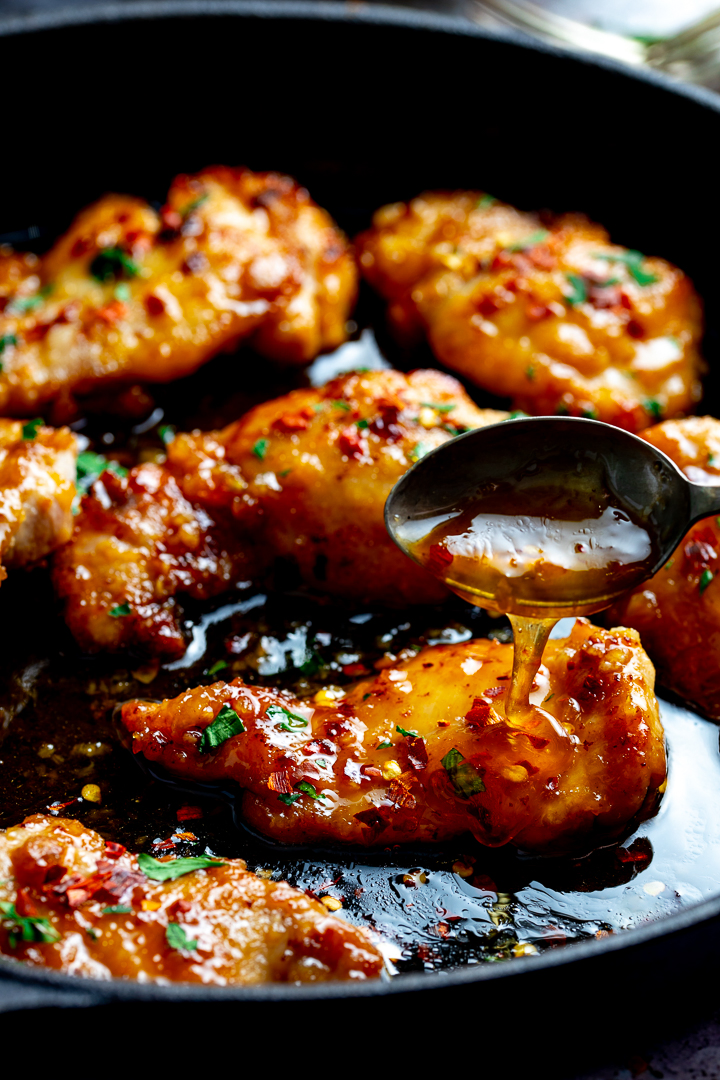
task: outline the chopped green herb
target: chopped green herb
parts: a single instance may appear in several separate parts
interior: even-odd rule
[[[339,400],[335,400],[330,402],[331,406],[335,408],[340,409],[344,411],[351,411],[351,407],[349,403]]]
[[[0,336],[0,355],[2,355],[6,348],[10,346],[17,346],[17,337],[12,334],[8,334]]]
[[[564,299],[572,306],[583,303],[587,300],[587,286],[585,280],[580,275],[573,273],[565,273],[566,279],[573,289],[572,293],[564,295]]]
[[[430,448],[421,443],[416,443],[411,449],[409,453],[409,457],[411,461],[416,462],[423,458],[428,453]]]
[[[13,297],[6,309],[8,314],[20,314],[34,309],[41,305],[48,295],[52,292],[53,286],[49,284],[42,287],[37,293],[30,296]]]
[[[126,302],[130,300],[131,296],[131,292],[129,287],[126,283],[122,282],[115,286],[113,293],[115,299],[121,302]]]
[[[529,381],[533,381],[535,376],[535,367],[531,365],[526,369],[525,374]]]
[[[364,694],[362,700],[364,701],[371,697],[371,693],[369,692],[368,692]]]
[[[315,675],[323,666],[323,659],[313,648],[309,648],[306,654],[304,661],[300,664],[299,669],[304,675]]]
[[[641,253],[633,250],[629,250],[625,252],[616,254],[594,253],[593,258],[600,259],[610,262],[616,262],[623,263],[631,276],[639,285],[644,286],[657,282],[658,278],[654,273],[645,271],[641,268],[646,257]]]
[[[223,866],[225,862],[204,856],[190,856],[173,860],[166,863],[160,861],[145,853],[140,853],[138,857],[138,865],[143,874],[150,879],[160,881],[173,880],[200,869]]]
[[[230,738],[246,731],[244,724],[234,709],[227,705],[223,706],[213,721],[204,731],[198,745],[200,753],[210,753]]]
[[[526,250],[544,242],[549,235],[548,230],[538,230],[522,240],[512,243],[504,249],[509,252],[516,252]]]
[[[209,668],[206,673],[209,676],[216,674],[220,671],[226,669],[228,666],[228,662],[224,660],[219,660]]]
[[[663,416],[663,409],[661,404],[655,399],[648,399],[644,402],[644,406],[648,413],[657,421],[661,421]]]
[[[366,419],[362,419],[358,421],[357,420],[356,425],[359,430],[364,430],[368,428],[369,424]]]
[[[510,412],[506,419],[510,420],[518,418],[524,418],[528,416],[528,414],[521,410],[517,410]]]
[[[260,460],[264,460],[269,443],[268,438],[260,438],[255,443],[252,449],[252,453]]]
[[[471,763],[465,761],[464,757],[457,748],[453,747],[441,760],[442,765],[448,774],[457,793],[466,799],[485,790],[485,786],[481,777]]]
[[[292,472],[292,468],[287,468],[279,473],[278,476],[282,478],[286,477],[288,475]]]
[[[209,199],[209,193],[204,193],[184,206],[179,212],[184,219],[197,209]]]
[[[306,794],[313,799],[318,800],[325,799],[326,796],[319,794],[314,786],[307,781],[304,780],[294,785],[295,789],[300,792]]]
[[[77,487],[82,493],[87,492],[98,477],[106,470],[110,471],[121,477],[126,477],[129,471],[113,459],[109,459],[100,454],[90,451],[82,451],[78,456],[76,477]]]
[[[704,592],[712,581],[714,576],[713,572],[706,568],[702,573],[699,580],[699,586],[698,584],[700,595]]]
[[[109,906],[102,909],[102,914],[130,914],[133,910],[131,906],[119,904],[117,905]]]
[[[433,402],[421,402],[421,406],[424,407],[431,408],[437,412],[444,414],[448,413],[455,409],[456,405],[454,403],[446,404],[441,404]]]
[[[31,440],[36,438],[38,430],[43,424],[43,418],[36,418],[25,423],[22,429],[22,438],[25,440]]]
[[[274,720],[281,719],[280,729],[289,732],[294,730],[303,728],[308,726],[309,721],[301,716],[292,713],[283,707],[272,705],[266,711],[266,716]]]
[[[326,759],[322,758],[315,758],[315,762],[317,766],[323,768],[327,768],[328,766]]]
[[[388,748],[392,746],[392,742],[388,740],[385,740],[379,744],[377,748],[379,749]]]
[[[99,935],[98,931],[93,928],[87,928],[86,932],[90,938],[95,941],[99,939]]]
[[[399,725],[396,725],[396,731],[402,735],[408,737],[419,737],[418,732],[413,730],[408,730],[404,728]]]
[[[10,948],[15,948],[18,941],[31,942],[52,943],[60,939],[60,935],[47,918],[34,916],[23,916],[19,915],[14,904],[4,901],[0,901],[0,914],[5,922],[10,924],[11,930],[9,937]]]
[[[665,565],[664,569],[669,570],[672,566],[675,560],[671,558]]]
[[[477,201],[475,209],[486,209],[494,205],[497,201],[492,195],[485,193]]]
[[[278,795],[278,800],[286,805],[291,806],[302,797],[300,793],[289,794],[291,793],[283,793]]]
[[[137,276],[140,271],[139,265],[118,246],[103,249],[95,256],[90,265],[90,275],[102,283],[124,276],[132,278]]]
[[[159,425],[157,430],[160,438],[165,445],[167,445],[175,439],[176,431],[175,427],[169,424]]]
[[[130,605],[127,601],[122,604],[114,606],[109,613],[111,617],[116,618],[126,617],[131,614],[132,610]]]
[[[715,466],[716,462],[716,455],[712,453],[709,453],[708,456],[707,460],[707,464],[710,465]]]
[[[542,704],[544,704],[549,701],[555,696],[554,692],[551,692],[544,698]]]
[[[583,418],[593,419],[597,419],[597,412],[593,407],[588,409],[583,409],[581,414]]]
[[[185,929],[179,923],[169,923],[166,929],[165,937],[168,944],[173,950],[183,950],[192,951],[197,949],[198,942],[194,939],[188,939]]]

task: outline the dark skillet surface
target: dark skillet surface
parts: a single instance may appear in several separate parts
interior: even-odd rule
[[[482,186],[521,206],[584,210],[628,246],[661,253],[687,269],[705,298],[717,292],[714,244],[718,229],[712,154],[720,125],[714,96],[698,91],[669,93],[659,78],[632,79],[611,65],[586,63],[547,49],[528,50],[507,39],[488,39],[459,22],[377,9],[348,13],[338,4],[227,4],[114,7],[78,12],[77,20],[98,18],[98,25],[62,26],[63,18],[31,20],[36,32],[0,42],[0,53],[9,86],[40,84],[47,115],[27,103],[6,135],[18,173],[8,163],[0,232],[9,233],[35,222],[51,234],[65,226],[75,210],[111,187],[161,199],[173,174],[218,161],[281,169],[298,176],[351,234],[364,225],[371,208],[427,187]],[[451,1023],[449,1010],[471,1002],[491,1023],[493,1049],[504,1043],[520,1017],[529,1065],[548,1043],[552,994],[585,1030],[574,1052],[613,1039],[622,1016],[645,1024],[687,1018],[698,1005],[695,977],[720,948],[719,901],[708,901],[660,923],[532,960],[468,969],[435,979],[412,975],[383,987],[333,987],[337,1004],[350,992],[352,1013],[407,1023],[408,1038],[427,1008]],[[97,987],[12,968],[14,983],[0,982],[0,991],[24,1004],[124,1002],[151,1000],[161,1028],[161,1001],[194,1000],[194,1016],[217,1015],[217,995],[195,988]],[[300,1023],[328,989],[271,987],[256,991],[225,991],[262,1023],[267,1002],[285,1002],[282,1022]],[[682,991],[684,1011],[653,991],[669,972]],[[715,312],[709,307],[706,355],[712,365],[718,342]],[[573,1043],[563,1023],[564,1046],[553,1049],[557,1065]],[[708,381],[705,401],[711,406],[718,391]],[[179,8],[186,16],[202,11],[212,18],[173,17]],[[113,22],[133,12],[142,22]]]

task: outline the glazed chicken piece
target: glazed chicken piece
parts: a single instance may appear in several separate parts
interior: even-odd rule
[[[265,880],[248,871],[243,860],[198,857],[168,861],[130,855],[120,844],[108,843],[81,823],[37,814],[0,835],[0,952],[26,962],[74,975],[101,979],[120,978],[226,986],[278,982],[315,982],[378,977],[384,968],[382,954],[364,931],[330,914],[324,906],[286,883]]]
[[[375,215],[372,228],[357,239],[361,268],[368,281],[390,302],[389,319],[400,338],[410,342],[425,331],[437,359],[495,394],[511,398],[514,407],[536,415],[558,413],[589,416],[634,431],[691,409],[701,396],[699,377],[704,367],[697,351],[702,327],[700,303],[687,276],[669,263],[611,244],[604,229],[579,216],[562,216],[546,227],[537,216],[523,213],[477,192],[428,193],[409,202],[384,207]]]
[[[665,775],[664,739],[653,690],[654,672],[634,630],[603,630],[578,619],[568,639],[549,642],[531,700],[536,707],[520,727],[506,722],[503,705],[512,664],[512,646],[485,639],[425,649],[412,659],[354,686],[343,698],[324,691],[304,702],[278,690],[246,686],[239,680],[191,689],[172,701],[125,703],[120,714],[134,749],[179,780],[235,781],[242,790],[242,815],[249,824],[271,838],[287,843],[351,843],[371,845],[445,841],[468,832],[488,847],[511,843],[530,851],[551,853],[589,847],[618,835],[654,810]]]
[[[68,428],[54,429],[42,426],[34,421],[24,425],[21,421],[0,419],[0,582],[6,577],[6,567],[23,566],[42,559],[73,535],[72,503],[75,495],[75,466],[77,454],[76,438]]]
[[[220,350],[231,349],[243,338],[265,355],[281,361],[305,362],[345,341],[345,324],[356,294],[356,269],[347,243],[326,212],[315,205],[304,189],[285,176],[219,167],[176,179],[160,215],[140,200],[111,194],[81,213],[67,233],[39,263],[35,274],[19,278],[16,291],[6,297],[0,320],[0,337],[5,343],[0,388],[0,415],[31,415],[55,401],[57,408],[69,406],[74,396],[97,392],[120,383],[169,381],[193,372]]]
[[[610,611],[611,617],[637,629],[657,668],[660,681],[711,718],[720,721],[720,518],[711,517],[701,521],[692,528],[665,565],[654,577],[621,599]],[[694,417],[664,423],[643,432],[643,437],[670,457],[692,482],[706,485],[720,484],[720,421],[710,417]]]
[[[261,405],[221,431],[178,435],[169,446],[166,466],[140,465],[125,479],[105,474],[82,505],[72,542],[56,555],[53,574],[69,627],[84,650],[117,649],[131,644],[166,659],[184,652],[176,595],[206,596],[224,591],[235,581],[255,579],[280,558],[293,563],[302,580],[318,591],[364,604],[435,603],[447,597],[445,587],[401,553],[386,534],[383,516],[384,504],[393,485],[422,454],[465,430],[504,419],[507,414],[477,409],[454,378],[432,371],[412,372],[376,371],[346,375],[318,389],[299,390]]]

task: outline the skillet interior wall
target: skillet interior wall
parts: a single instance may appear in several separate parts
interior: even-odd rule
[[[1,50],[7,86],[32,86],[38,92],[31,119],[16,105],[16,122],[6,128],[6,197],[0,209],[0,234],[38,224],[49,238],[65,227],[78,209],[110,189],[162,200],[173,175],[215,162],[283,170],[298,176],[351,234],[367,224],[371,211],[384,202],[409,197],[426,187],[481,187],[524,208],[579,209],[606,225],[617,242],[671,259],[688,272],[706,300],[715,294],[718,275],[714,243],[719,224],[714,176],[714,141],[705,136],[706,113],[694,100],[659,93],[655,87],[577,59],[530,51],[511,43],[405,25],[377,27],[350,16],[340,23],[319,18],[235,18],[216,15],[201,20],[187,16],[57,28],[4,39]],[[712,362],[718,336],[715,313],[708,302],[706,354]],[[270,3],[254,6],[275,15],[285,7]]]

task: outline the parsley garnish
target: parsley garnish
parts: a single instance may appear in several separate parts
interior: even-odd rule
[[[145,853],[140,853],[138,857],[138,865],[143,874],[150,879],[160,881],[173,880],[197,870],[212,867],[225,866],[225,862],[217,860],[204,856],[190,856],[177,859],[164,863]]]
[[[663,409],[661,404],[655,399],[648,399],[644,402],[644,406],[648,413],[657,421],[661,421],[663,416]]]
[[[209,199],[209,193],[204,193],[184,206],[179,212],[181,217],[185,218],[190,215],[193,211],[197,209]]]
[[[211,752],[230,738],[246,731],[244,724],[234,709],[227,705],[223,706],[213,721],[204,731],[198,745],[199,753],[206,753]]]
[[[129,287],[126,283],[122,282],[117,284],[113,291],[114,298],[119,301],[124,303],[130,300],[131,296],[131,292]]]
[[[408,730],[404,728],[399,725],[396,725],[396,731],[402,735],[408,737],[419,737],[418,732],[412,730]]]
[[[123,276],[136,277],[140,271],[139,265],[118,246],[102,249],[90,263],[90,273],[98,282],[104,283]]]
[[[8,314],[20,314],[32,310],[41,305],[44,300],[52,291],[53,286],[49,284],[42,287],[36,294],[29,296],[14,297],[10,302],[6,310]]]
[[[457,748],[453,747],[441,760],[442,765],[448,774],[457,793],[466,799],[485,790],[485,786],[482,779],[472,764],[465,761],[464,757]]]
[[[593,419],[597,419],[597,411],[593,408],[588,409],[583,409],[581,414],[583,418]]]
[[[494,205],[498,201],[491,195],[487,193],[481,196],[477,201],[475,209],[485,209]]]
[[[325,799],[324,795],[318,793],[313,785],[308,782],[303,780],[298,783],[294,786],[296,790],[307,795],[316,800]]]
[[[564,295],[564,299],[572,306],[580,303],[584,303],[587,299],[587,287],[585,281],[580,275],[573,273],[566,273],[565,277],[573,289],[572,293]]]
[[[252,453],[260,460],[264,460],[269,443],[268,438],[260,438],[255,443],[252,449]]]
[[[130,615],[132,611],[130,604],[127,601],[122,604],[114,606],[109,613],[112,618],[121,618]]]
[[[385,740],[379,744],[378,745],[377,749],[379,749],[388,748],[392,746],[392,742],[389,740]]]
[[[159,426],[157,430],[160,438],[165,445],[170,443],[175,439],[176,430],[173,425],[165,424]]]
[[[283,707],[272,705],[266,711],[266,716],[273,720],[281,718],[280,729],[288,732],[308,726],[308,720],[296,714],[292,713]]]
[[[8,346],[17,346],[17,337],[12,334],[8,334],[0,336],[0,354],[1,356]]]
[[[4,901],[0,901],[0,913],[6,921],[11,924],[11,931],[9,935],[9,943],[11,948],[15,948],[19,940],[26,942],[52,943],[60,939],[60,934],[51,924],[47,918],[32,916],[23,916],[19,915],[14,904]]]
[[[510,412],[506,419],[511,420],[513,419],[526,417],[529,415],[521,410],[517,410]]]
[[[455,403],[445,404],[441,404],[433,402],[421,402],[421,406],[424,407],[431,408],[437,412],[445,414],[456,408]]]
[[[368,428],[369,424],[366,419],[361,419],[356,422],[356,425],[359,430],[364,430]]]
[[[197,949],[198,942],[194,939],[188,939],[185,929],[179,923],[169,923],[166,929],[165,937],[168,944],[173,950],[180,950],[182,949],[190,951]]]
[[[349,403],[341,400],[335,400],[330,402],[331,406],[335,408],[340,409],[344,411],[350,411],[351,407]]]
[[[625,264],[630,275],[639,285],[644,286],[657,282],[658,278],[654,273],[645,271],[641,268],[646,256],[636,250],[629,250],[623,253],[616,254],[594,253],[593,258],[600,259],[610,262],[619,262]]]
[[[117,462],[102,455],[91,451],[83,451],[78,455],[77,464],[76,480],[78,489],[82,492],[87,492],[98,477],[106,470],[110,471],[121,477],[126,477],[129,471]]]
[[[700,577],[698,586],[700,594],[704,592],[711,582],[714,576],[713,572],[706,568],[703,571]]]
[[[102,914],[130,914],[134,910],[128,905],[117,904],[119,905],[108,906],[102,909]]]
[[[313,675],[317,673],[323,665],[323,658],[316,652],[314,648],[309,648],[307,652],[304,660],[299,666],[299,670],[306,675]]]
[[[416,443],[411,449],[408,455],[411,461],[416,462],[418,461],[428,453],[430,448],[421,443]]]
[[[286,805],[291,806],[302,797],[300,793],[289,794],[291,793],[284,793],[278,795],[278,800]]]
[[[526,250],[535,246],[545,241],[549,235],[548,230],[538,230],[522,240],[513,243],[504,248],[509,252],[516,252]]]
[[[530,365],[525,372],[526,377],[529,381],[533,381],[535,376],[535,370],[534,366]]]
[[[209,668],[206,673],[209,676],[216,674],[220,671],[226,669],[228,666],[228,662],[224,660],[219,660]]]
[[[43,425],[43,418],[36,418],[29,421],[24,424],[22,430],[22,436],[23,440],[31,440],[36,438],[38,429]]]

